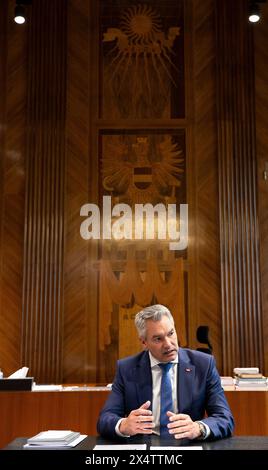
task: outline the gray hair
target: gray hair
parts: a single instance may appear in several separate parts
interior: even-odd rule
[[[161,320],[163,316],[167,316],[171,321],[174,326],[174,321],[173,317],[168,308],[163,305],[159,304],[157,304],[145,308],[136,314],[135,319],[135,325],[137,329],[139,337],[141,338],[145,338],[146,336],[146,322],[147,320],[151,320],[156,322]]]

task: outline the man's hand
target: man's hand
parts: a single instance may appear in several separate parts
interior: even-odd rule
[[[169,417],[169,423],[167,426],[169,430],[169,433],[175,437],[175,439],[187,438],[188,439],[196,439],[201,435],[199,426],[197,422],[192,421],[191,416],[184,414],[176,414],[169,411],[166,413]]]
[[[150,405],[150,401],[146,401],[139,409],[131,411],[128,417],[123,419],[120,424],[119,431],[123,434],[131,436],[137,434],[152,434],[152,428],[154,428],[153,418],[152,411],[148,409]]]

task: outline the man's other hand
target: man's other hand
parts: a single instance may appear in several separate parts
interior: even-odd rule
[[[152,411],[148,409],[151,403],[150,401],[147,401],[139,408],[135,410],[132,410],[128,417],[123,419],[120,424],[119,431],[123,434],[127,435],[132,436],[136,434],[152,434],[152,430],[154,427]]]

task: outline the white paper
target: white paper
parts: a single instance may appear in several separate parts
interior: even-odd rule
[[[33,384],[32,391],[61,391],[63,387],[61,386],[63,385],[57,385],[53,384],[47,385],[39,385]]]
[[[202,446],[150,446],[150,451],[153,450],[203,450]]]
[[[74,447],[87,437],[87,435],[80,435],[79,437],[74,440],[70,443],[66,444],[67,443],[61,443],[57,442],[41,444],[26,444],[22,447],[26,448],[37,449],[43,448],[42,449],[48,448],[47,449],[63,447]]]
[[[71,391],[85,391],[89,392],[100,391],[106,391],[108,387],[104,386],[88,386],[84,385],[82,386],[62,386],[62,391],[66,392]]]
[[[245,373],[252,374],[259,373],[259,368],[257,367],[247,367],[243,368],[237,367],[233,369],[234,374],[238,374]]]
[[[146,444],[130,444],[114,445],[110,444],[112,445],[97,445],[92,449],[95,450],[146,450]]]
[[[22,368],[16,371],[7,378],[25,378],[27,375],[29,368],[27,367],[22,367]]]
[[[75,436],[74,431],[68,430],[50,430],[46,431],[43,431],[32,437],[28,439],[28,443],[37,443],[44,440],[48,441],[55,440],[61,440],[61,441],[67,438],[73,437]]]

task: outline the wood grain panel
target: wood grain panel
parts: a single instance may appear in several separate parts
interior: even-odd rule
[[[210,337],[219,370],[222,365],[222,331],[220,307],[220,268],[219,245],[218,202],[217,171],[216,113],[215,102],[216,93],[215,70],[215,58],[214,1],[208,0],[201,2],[193,1],[194,12],[193,35],[193,59],[194,117],[193,139],[194,159],[191,165],[190,174],[192,178],[192,191],[196,191],[195,201],[196,207],[195,219],[196,223],[194,241],[196,252],[196,288],[189,291],[196,292],[196,317],[191,329],[192,337],[192,347],[196,345],[196,329],[198,325],[208,325],[210,330]]]
[[[66,193],[65,197],[66,213],[66,234],[64,300],[65,317],[64,315],[63,377],[64,381],[96,381],[97,321],[97,275],[90,261],[91,247],[80,236],[79,228],[82,220],[80,216],[80,209],[83,204],[93,201],[94,188],[97,183],[97,173],[92,156],[94,148],[91,125],[91,111],[92,101],[97,92],[97,87],[92,85],[92,79],[94,67],[91,56],[93,46],[92,39],[95,33],[97,14],[98,9],[91,11],[92,2],[71,0],[69,4],[68,53],[67,101],[67,122],[66,126],[67,142]]]
[[[102,169],[102,158],[107,161],[107,154],[111,157],[112,167],[114,162],[118,164],[122,155],[122,142],[129,149],[124,156],[124,162],[134,168],[139,166],[142,160],[148,163],[144,166],[151,166],[156,157],[165,164],[158,145],[164,132],[162,125],[167,126],[173,143],[177,142],[176,133],[184,135],[184,126],[189,128],[189,119],[172,119],[177,116],[184,116],[184,96],[180,95],[184,88],[184,52],[178,43],[184,44],[184,22],[183,17],[184,1],[158,2],[149,2],[151,11],[145,6],[139,10],[130,2],[116,4],[108,0],[101,7],[102,14],[100,21],[97,43],[100,58],[99,68],[92,70],[95,77],[94,83],[99,91],[100,99],[92,102],[96,110],[101,109],[100,118],[94,125],[95,151],[93,155],[96,160],[95,171],[99,168],[99,187],[100,194],[109,192],[114,197],[113,202],[127,202],[131,204],[145,202],[155,203],[164,200],[161,185],[156,188],[153,181],[147,192],[144,187],[140,193],[135,186],[133,174],[130,178],[129,192],[127,183],[123,191],[116,185],[112,194],[104,183]],[[124,341],[119,331],[120,325],[118,306],[120,302],[118,298],[114,302],[114,310],[106,304],[101,313],[102,300],[99,299],[98,316],[105,319],[99,322],[100,329],[103,333],[102,323],[105,323],[109,338],[105,352],[99,351],[98,380],[110,382],[114,376],[116,360],[124,348]],[[150,269],[150,262],[156,260],[157,270],[161,271],[161,258],[165,259],[170,268],[171,262],[165,249],[159,244],[140,243],[132,241],[129,245],[138,264],[144,258],[144,271],[139,265],[139,270],[145,278],[154,279]],[[154,42],[158,40],[153,26],[148,40],[142,37],[143,25],[140,21],[140,10],[150,23],[155,14],[159,15],[159,37],[169,38],[169,27],[179,27],[181,31],[181,40],[175,42],[173,51],[173,40],[169,44],[169,49],[165,52],[159,40],[159,51],[162,51],[160,65]],[[107,257],[111,264],[127,259],[127,242],[112,247]],[[155,292],[144,302],[137,300],[134,288],[132,298],[121,300],[121,304],[130,307],[130,313],[133,305],[147,305],[161,299]],[[179,335],[181,331],[183,345],[188,341],[185,325],[184,311],[179,308],[174,308],[174,316],[178,318],[177,326]],[[184,202],[188,175],[183,174],[181,189],[171,193],[177,202]],[[122,17],[129,17],[129,22],[137,32],[136,39],[124,31]],[[167,183],[165,190],[165,203],[170,202],[170,184],[167,172],[163,178]],[[103,41],[112,32],[116,34],[109,52]],[[136,345],[136,332],[134,327],[129,336],[129,344]],[[168,76],[173,64],[176,94]],[[183,138],[180,146],[183,150],[183,158],[188,159],[188,149]],[[97,132],[108,135],[97,146]],[[115,129],[119,129],[119,136],[109,148],[108,142],[112,143],[112,134],[116,135]],[[155,85],[159,76],[163,76],[158,84],[158,97],[155,102]],[[188,296],[188,278],[186,273],[185,278],[185,296]],[[147,143],[143,150],[139,143],[141,135]],[[100,257],[104,257],[105,247],[100,243]],[[132,286],[131,276],[126,275],[127,283]],[[110,290],[115,297],[115,292],[110,280]],[[165,290],[163,286],[163,303],[168,304],[164,296]],[[189,35],[189,18],[185,29]],[[119,70],[121,74],[122,82],[118,81]],[[114,91],[108,92],[112,82]],[[177,292],[169,287],[169,294]],[[100,284],[99,295],[103,297]],[[109,282],[105,287],[105,291],[109,289]],[[109,123],[110,129],[104,132]],[[93,117],[97,113],[92,109]],[[178,283],[177,290],[182,291]],[[122,47],[124,37],[124,54]],[[185,251],[184,258],[189,255]],[[161,69],[164,64],[164,74]]]
[[[105,130],[143,131],[186,130],[186,176],[190,239],[185,268],[187,327],[190,347],[197,348],[196,329],[199,324],[208,324],[219,369],[229,374],[234,365],[262,365],[263,339],[265,346],[266,373],[268,373],[268,274],[267,183],[262,178],[268,148],[267,133],[267,4],[261,6],[266,19],[254,27],[255,32],[257,141],[259,172],[258,198],[259,202],[261,265],[261,285],[259,277],[254,120],[254,71],[252,37],[246,21],[246,0],[203,0],[186,0],[185,5],[184,42],[186,116],[182,119],[113,119],[109,114],[104,120],[97,117],[103,98],[99,95],[101,28],[99,24],[99,2],[95,0],[37,0],[28,9],[29,21],[20,27],[12,21],[14,1],[2,0],[0,11],[0,238],[0,366],[7,375],[26,362],[37,380],[72,382],[95,381],[98,374],[98,273],[96,262],[100,256],[97,244],[85,243],[79,235],[81,206],[88,202],[98,202],[99,186],[99,134]],[[99,365],[112,374],[111,363],[116,364],[109,350],[110,364],[99,354]],[[117,354],[117,317],[113,324],[113,354]],[[262,318],[260,304],[260,285],[263,310]],[[22,302],[23,306],[23,330],[21,334]],[[107,0],[112,10],[115,4]],[[132,2],[122,2],[125,8]]]
[[[21,362],[20,351],[21,310],[22,304],[23,239],[24,223],[25,160],[26,93],[27,73],[27,28],[19,29],[12,19],[13,15],[13,2],[1,1],[0,16],[0,38],[1,42],[0,53],[0,87],[1,91],[0,108],[0,175],[1,180],[0,195],[0,327],[0,366],[5,374],[9,374],[20,366]]]
[[[224,374],[230,374],[234,366],[256,366],[263,367],[263,351],[262,322],[260,302],[260,291],[258,237],[256,202],[256,151],[255,144],[254,71],[252,36],[250,27],[245,20],[247,13],[247,4],[243,0],[237,1],[235,9],[232,1],[217,2],[217,31],[218,141],[219,168],[220,212],[221,261],[222,269],[222,302]]]
[[[105,390],[97,391],[92,389],[92,391],[62,392],[1,392],[0,449],[19,436],[31,436],[41,431],[49,429],[70,429],[93,436],[97,434],[96,425],[99,413],[110,392]],[[261,391],[252,392],[227,391],[225,394],[234,416],[236,425],[234,434],[238,436],[249,435],[268,435],[268,393]]]
[[[263,65],[268,63],[268,32],[267,28],[268,14],[268,3],[261,6],[262,14],[262,21],[259,22],[258,28],[254,28],[255,48],[255,68],[256,116],[256,131],[257,145],[258,167],[258,194],[259,210],[260,236],[260,257],[261,279],[261,287],[263,330],[264,351],[265,369],[265,374],[268,375],[268,260],[268,179],[264,180],[264,174],[265,168],[268,174],[268,135],[267,131],[268,121],[268,95],[267,91],[268,75],[267,67]]]
[[[264,435],[268,435],[268,393],[265,391],[226,391],[225,394],[234,417],[235,425],[234,435],[254,435],[259,436]]]
[[[1,400],[2,406],[0,430],[0,449],[17,436],[31,436],[48,429],[69,429],[80,432],[82,434],[93,435],[97,435],[96,426],[99,413],[109,393],[105,391],[97,391],[73,392],[1,392]]]
[[[4,169],[5,147],[5,137],[4,128],[6,125],[6,87],[7,87],[5,70],[6,70],[7,55],[2,52],[7,50],[7,33],[6,28],[7,2],[4,2],[0,11],[0,41],[1,45],[0,64],[0,89],[3,91],[0,95],[0,318],[2,319],[3,312],[2,314],[3,305],[2,301],[3,287],[3,281],[2,277],[3,269],[3,222],[4,208],[3,173]],[[0,347],[1,367],[2,365],[3,357],[5,353],[6,347]],[[0,325],[0,343],[2,346],[3,334],[4,333]]]
[[[37,381],[55,382],[61,380],[62,368],[61,364],[62,350],[62,296],[63,264],[64,191],[65,151],[65,67],[66,45],[66,19],[65,0],[55,0],[53,10],[45,0],[41,0],[37,4],[33,3],[29,34],[29,71],[27,95],[28,99],[27,128],[27,181],[24,248],[23,310],[22,355],[23,362],[30,368],[30,372]]]

